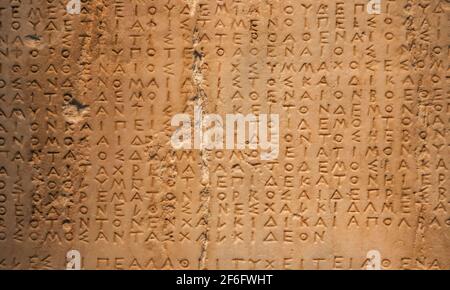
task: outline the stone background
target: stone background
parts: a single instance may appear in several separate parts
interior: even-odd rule
[[[298,1],[182,0],[83,0],[80,14],[66,14],[65,1],[51,0],[0,1],[0,267],[6,269],[65,269],[67,251],[76,250],[81,254],[83,269],[365,269],[374,262],[366,255],[372,250],[379,251],[383,269],[450,269],[449,118],[450,114],[449,79],[449,2],[441,0],[381,0],[381,14],[369,14],[365,0],[304,0]],[[180,113],[192,114],[196,104],[209,114],[280,114],[280,153],[277,160],[261,161],[258,150],[202,150],[174,151],[170,145],[172,115]]]

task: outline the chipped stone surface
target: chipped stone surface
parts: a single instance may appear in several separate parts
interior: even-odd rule
[[[249,0],[156,0],[152,1],[84,0],[79,14],[66,13],[67,1],[0,1],[0,269],[63,269],[76,266],[78,252],[82,269],[450,269],[450,159],[449,30],[450,2],[442,0],[381,0],[381,13],[367,8],[367,0]],[[171,145],[172,117],[181,113],[194,117],[198,114],[278,114],[280,118],[279,158],[261,161],[259,150],[198,149],[176,151]]]

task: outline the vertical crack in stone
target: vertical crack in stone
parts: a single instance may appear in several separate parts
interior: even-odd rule
[[[417,93],[418,97],[416,101],[417,112],[416,125],[417,130],[416,143],[414,154],[415,160],[417,167],[417,176],[419,177],[423,174],[430,174],[430,169],[424,167],[422,162],[432,159],[430,155],[421,149],[428,147],[429,138],[421,138],[421,134],[428,134],[431,129],[428,123],[429,111],[428,113],[429,100],[421,98],[422,93],[427,90],[430,84],[424,83],[423,77],[417,72],[412,72],[413,77],[420,80],[417,85]],[[428,45],[425,40],[428,36],[427,27],[418,27],[414,20],[415,18],[422,17],[421,12],[422,11],[417,2],[413,5],[409,6],[405,21],[409,37],[407,40],[411,47],[410,56],[409,54],[410,62],[413,66],[420,62],[425,62],[426,55],[420,47]],[[426,192],[426,188],[421,188],[417,185],[413,195],[414,204],[417,206],[417,218],[414,237],[412,245],[412,253],[413,257],[419,258],[426,255],[426,228],[425,221],[430,219],[428,208]]]
[[[198,0],[184,0],[189,7],[190,9],[190,15],[193,16],[196,14],[197,7],[198,3]]]
[[[199,212],[205,226],[204,232],[202,233],[201,248],[199,259],[199,269],[204,269],[206,265],[209,239],[209,229],[210,207],[210,173],[208,161],[209,157],[209,153],[205,148],[203,137],[201,135],[200,144],[200,159],[201,183],[203,187],[200,193],[200,210]],[[192,40],[193,44],[193,54],[192,77],[193,82],[196,95],[195,98],[195,110],[194,114],[200,115],[198,119],[201,124],[195,124],[195,126],[203,127],[202,120],[203,114],[207,109],[208,99],[203,86],[204,78],[202,70],[204,62],[204,57],[203,53],[199,48],[200,41],[199,38],[199,30],[195,27],[193,32],[193,36]]]
[[[90,156],[90,152],[89,135],[84,133],[83,130],[91,119],[91,112],[89,103],[92,92],[90,86],[92,78],[91,69],[96,56],[96,41],[94,40],[97,34],[97,27],[99,19],[105,18],[105,7],[102,3],[97,3],[90,1],[83,4],[83,7],[87,13],[73,16],[80,18],[76,21],[82,25],[84,32],[80,34],[79,50],[80,52],[78,59],[73,59],[78,71],[76,77],[74,90],[72,95],[65,99],[65,103],[63,109],[63,114],[66,121],[74,125],[76,129],[73,137],[79,139],[74,148],[77,158],[75,163],[67,166],[69,170],[68,175],[73,182],[70,198],[69,209],[71,209],[63,224],[64,230],[74,232],[73,223],[77,211],[75,202],[80,200],[80,192],[85,185],[84,180],[87,174]],[[80,244],[72,244],[71,249],[79,249]]]

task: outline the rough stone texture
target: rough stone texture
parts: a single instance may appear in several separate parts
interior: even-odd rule
[[[299,1],[183,0],[83,0],[81,14],[69,15],[64,8],[68,1],[44,0],[24,1],[4,0],[0,2],[0,268],[65,269],[67,251],[76,250],[82,255],[82,269],[366,269],[373,261],[366,256],[371,249],[379,252],[383,269],[450,269],[450,256],[449,53],[449,27],[450,5],[449,0],[381,0],[381,14],[368,14],[365,0],[303,0]],[[256,150],[202,150],[174,151],[170,143],[172,116],[180,112],[192,115],[196,104],[209,114],[250,113],[280,114],[280,154],[276,160],[263,161]]]

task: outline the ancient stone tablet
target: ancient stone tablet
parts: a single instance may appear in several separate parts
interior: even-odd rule
[[[450,269],[450,65],[450,2],[446,0],[67,0],[1,1],[0,9],[0,269]]]

